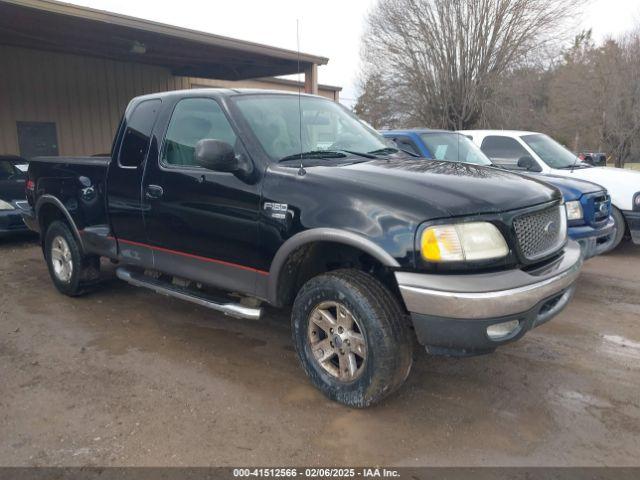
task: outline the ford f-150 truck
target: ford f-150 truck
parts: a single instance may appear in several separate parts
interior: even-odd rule
[[[567,212],[569,237],[577,241],[581,246],[585,259],[607,252],[615,246],[616,234],[615,222],[611,215],[611,203],[607,191],[599,185],[583,180],[541,173],[525,167],[517,167],[512,169],[521,174],[532,175],[559,189],[563,196]],[[391,138],[402,150],[428,158],[441,161],[459,161],[480,165],[501,167],[495,164],[470,140],[461,133],[446,130],[424,129],[413,129],[409,130],[389,130],[380,132],[387,138]]]
[[[415,338],[432,353],[467,354],[488,352],[552,318],[570,301],[582,263],[580,247],[566,236],[566,217],[560,192],[537,181],[496,169],[413,158],[387,145],[386,140],[337,103],[314,96],[248,90],[204,89],[154,94],[133,99],[125,111],[109,158],[37,158],[30,162],[26,190],[31,210],[24,216],[27,225],[39,232],[51,279],[60,292],[73,296],[90,290],[98,282],[101,256],[119,263],[116,272],[119,279],[241,318],[260,318],[262,304],[290,308],[293,340],[302,365],[312,382],[330,398],[350,406],[367,407],[396,390],[409,375]]]

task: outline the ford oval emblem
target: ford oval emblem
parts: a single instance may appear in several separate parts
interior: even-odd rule
[[[548,235],[554,232],[556,223],[555,221],[550,221],[544,226],[543,230],[546,235]]]
[[[608,212],[608,207],[606,203],[601,203],[599,207],[599,209],[600,213],[605,214],[609,213]]]

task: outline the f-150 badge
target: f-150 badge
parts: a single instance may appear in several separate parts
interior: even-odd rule
[[[285,219],[288,209],[288,204],[277,203],[271,202],[265,202],[263,207],[265,211],[269,211],[271,218],[278,219]]]

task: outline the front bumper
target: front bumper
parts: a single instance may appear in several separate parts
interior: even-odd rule
[[[578,242],[582,250],[583,258],[587,259],[608,251],[615,239],[616,230],[615,221],[610,217],[605,226],[597,229],[590,226],[583,226],[569,227],[568,234],[570,238]]]
[[[631,235],[632,240],[636,244],[640,244],[640,211],[622,211],[622,215],[623,214]]]
[[[395,274],[405,304],[410,313],[418,340],[432,352],[445,351],[468,353],[490,351],[500,345],[518,339],[527,331],[549,320],[565,307],[573,295],[574,284],[579,274],[583,261],[580,247],[575,241],[569,241],[561,256],[551,263],[535,271],[514,270],[501,272],[466,275],[445,275],[399,272]],[[487,333],[487,327],[517,319],[518,326],[506,336],[491,339]]]
[[[40,230],[36,216],[35,211],[32,207],[26,206],[21,209],[22,218],[24,222],[28,229],[38,234]]]

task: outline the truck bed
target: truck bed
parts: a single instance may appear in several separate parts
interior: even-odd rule
[[[102,156],[87,156],[67,157],[59,156],[57,157],[35,157],[30,161],[29,172],[29,180],[33,182],[33,191],[28,197],[31,206],[37,209],[42,206],[43,201],[60,202],[70,214],[79,232],[88,227],[109,225],[106,208],[106,178],[108,168],[111,158]]]

